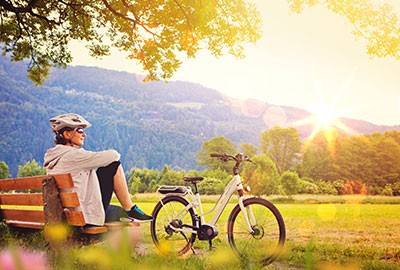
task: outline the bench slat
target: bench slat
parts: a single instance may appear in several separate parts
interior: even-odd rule
[[[14,221],[6,221],[6,224],[13,227],[27,228],[36,229],[42,229],[44,228],[44,224],[42,223],[32,222]]]
[[[80,206],[80,204],[78,196],[76,192],[62,192],[59,194],[62,202],[62,205],[65,207],[76,207]]]
[[[75,226],[84,226],[86,223],[84,219],[83,213],[80,211],[64,211],[66,218],[68,224]]]
[[[42,180],[45,178],[50,176],[42,175],[41,176],[37,176],[18,178],[12,178],[4,179],[0,181],[0,191],[21,190],[35,189],[40,190],[42,189]],[[58,188],[61,189],[71,188],[74,187],[72,178],[70,174],[59,174],[57,175],[52,175],[55,179]]]
[[[45,176],[36,176],[30,177],[5,179],[0,181],[0,191],[23,190],[29,190],[33,189],[38,190],[42,190],[42,183],[51,184],[52,180],[43,182],[43,180],[49,177],[53,177],[56,185],[60,192],[60,193],[55,193],[56,197],[58,194],[61,201],[62,207],[77,207],[80,205],[78,196],[76,192],[62,191],[64,189],[69,189],[74,187],[73,181],[70,174],[59,174],[61,175]],[[44,210],[9,209],[0,209],[0,216],[3,221],[10,226],[24,228],[43,229],[45,221],[45,215]],[[43,206],[43,193],[14,193],[12,194],[0,194],[0,205],[13,205],[36,206]],[[82,211],[74,211],[65,209],[64,212],[67,224],[74,226],[83,226],[86,224]],[[103,233],[108,231],[107,227],[103,226],[84,228],[81,233],[92,234],[96,234]],[[48,192],[49,188],[46,185],[45,191]],[[54,196],[51,192],[49,196]]]
[[[94,227],[82,228],[81,232],[85,234],[99,234],[104,233],[108,231],[108,228],[104,226],[96,226]]]
[[[13,209],[0,209],[0,211],[4,220],[22,221],[31,222],[44,223],[45,221],[44,212],[40,210],[33,210]]]
[[[59,174],[57,175],[53,175],[53,178],[54,176],[58,188],[60,189],[73,188],[74,186],[74,184],[72,178],[70,174]]]
[[[42,180],[47,176],[33,176],[35,177],[14,178],[4,179],[0,181],[0,191],[20,190],[37,189],[42,189]]]
[[[0,194],[0,205],[26,205],[39,206],[43,206],[43,197],[41,193],[19,193],[15,194]]]

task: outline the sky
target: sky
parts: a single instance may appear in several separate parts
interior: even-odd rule
[[[218,91],[230,97],[242,99],[255,99],[279,106],[291,106],[317,113],[328,109],[334,116],[363,120],[382,125],[400,125],[400,61],[392,58],[371,58],[366,52],[365,43],[352,35],[353,27],[343,16],[337,15],[322,7],[308,7],[300,14],[291,13],[288,2],[280,0],[255,0],[263,19],[263,37],[255,44],[246,45],[245,59],[236,59],[229,55],[219,58],[215,58],[205,51],[198,54],[196,58],[186,60],[170,81],[180,80],[198,83]],[[144,72],[136,63],[125,59],[125,54],[113,51],[111,56],[98,60],[89,57],[84,45],[74,41],[71,47],[73,59],[72,65],[96,66],[114,70],[125,71],[139,74]],[[373,0],[394,4],[400,18],[400,0]]]

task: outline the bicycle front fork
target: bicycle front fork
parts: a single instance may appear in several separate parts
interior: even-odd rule
[[[243,202],[245,198],[244,196],[240,196],[239,198],[239,202],[238,202],[242,213],[246,222],[247,225],[250,233],[252,234],[254,233],[253,226],[254,225],[256,225],[256,222],[251,208],[250,207],[250,206],[245,207]]]

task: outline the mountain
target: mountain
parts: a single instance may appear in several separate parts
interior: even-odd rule
[[[23,62],[13,63],[6,57],[0,57],[0,122],[2,129],[0,136],[0,160],[7,163],[13,176],[17,173],[18,166],[34,159],[41,164],[46,150],[54,145],[52,133],[49,126],[48,119],[56,115],[68,112],[80,113],[94,125],[87,132],[88,136],[85,141],[85,148],[94,151],[110,148],[114,148],[121,153],[123,164],[126,170],[132,167],[143,167],[161,169],[166,163],[175,169],[197,169],[195,154],[200,149],[203,142],[217,136],[225,136],[237,144],[247,142],[257,146],[260,133],[275,124],[288,125],[300,119],[310,116],[310,112],[290,107],[275,106],[255,100],[240,101],[225,96],[215,90],[193,83],[183,81],[142,83],[134,74],[103,69],[94,67],[70,66],[66,69],[53,70],[49,78],[43,86],[36,87],[26,76],[27,65]],[[395,129],[400,131],[400,127],[379,126],[363,121],[343,119],[352,129],[361,134],[386,131]],[[309,126],[298,127],[303,137],[308,136],[313,129]]]

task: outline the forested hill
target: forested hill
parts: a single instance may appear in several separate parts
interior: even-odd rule
[[[132,74],[91,67],[69,67],[65,69],[53,71],[44,86],[36,87],[26,76],[27,63],[11,63],[7,57],[0,57],[0,117],[2,131],[0,135],[0,161],[5,161],[14,177],[19,165],[34,159],[41,164],[46,149],[53,146],[53,135],[50,130],[48,119],[58,114],[73,112],[81,114],[94,125],[87,132],[88,136],[85,142],[85,148],[89,150],[97,150],[113,148],[121,153],[125,169],[134,166],[161,169],[166,163],[175,169],[196,169],[195,153],[200,149],[203,142],[217,136],[224,136],[236,143],[248,142],[257,146],[260,133],[274,123],[282,123],[282,117],[287,124],[310,115],[305,111],[288,107],[278,107],[252,100],[244,102],[228,98],[216,91],[191,82],[160,82],[142,83]],[[384,132],[398,127],[377,126],[363,121],[346,120],[358,133]],[[300,131],[304,137],[311,131],[310,127],[302,127]]]

